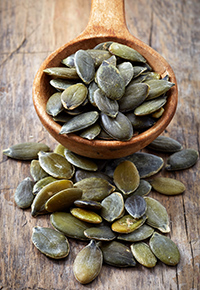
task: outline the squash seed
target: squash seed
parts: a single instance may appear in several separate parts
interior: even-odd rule
[[[146,224],[143,224],[143,225],[134,231],[130,233],[126,234],[122,234],[118,235],[117,239],[129,242],[136,242],[144,240],[148,238],[153,234],[154,230],[154,229]]]
[[[195,149],[187,148],[189,149],[184,149],[171,155],[168,159],[167,161],[166,170],[170,171],[187,169],[195,165],[198,159],[199,155],[198,151],[194,150]]]
[[[75,68],[59,67],[50,67],[52,68],[47,68],[43,70],[43,72],[55,78],[68,79],[79,79],[79,77]]]
[[[61,233],[53,229],[36,226],[36,227],[33,228],[32,237],[32,241],[35,247],[42,253],[51,258],[55,259],[59,259],[67,257],[69,253],[70,249],[69,243],[66,237]]]
[[[40,165],[39,161],[37,160],[32,160],[30,166],[30,173],[34,181],[35,182],[39,181],[39,180],[44,178],[48,176],[48,173],[44,171]]]
[[[150,241],[150,247],[155,256],[164,263],[171,266],[174,266],[178,264],[180,260],[180,253],[176,245],[172,240],[167,237],[156,232],[155,232],[151,238]]]
[[[133,244],[129,247],[131,247],[131,251],[136,260],[142,265],[149,268],[155,267],[157,260],[155,256],[148,245],[146,243],[140,242],[139,243]]]
[[[45,209],[49,212],[63,211],[68,209],[72,206],[73,206],[74,201],[81,198],[82,194],[82,190],[75,188],[69,188],[62,190],[57,193],[48,199],[45,204]]]
[[[88,238],[84,235],[84,231],[91,226],[90,225],[90,224],[84,222],[71,215],[71,213],[65,212],[55,212],[50,215],[50,221],[53,227],[68,237],[73,238],[80,240],[88,240]]]
[[[6,155],[11,158],[15,159],[24,160],[28,160],[37,159],[38,157],[38,152],[41,151],[48,152],[50,149],[46,144],[33,142],[24,142],[26,143],[22,143],[16,144],[12,146],[7,149],[3,150],[3,154]]]
[[[104,179],[100,178],[92,177],[88,178],[86,178],[74,184],[74,187],[82,189],[83,191],[82,199],[84,200],[88,200],[101,201],[115,190],[115,186],[114,186]]]
[[[130,249],[128,247],[121,243],[116,241],[112,241],[108,243],[102,242],[100,243],[100,247],[102,251],[103,255],[103,259],[104,263],[108,264],[112,266],[119,267],[131,267],[136,265],[136,263],[135,259],[134,259]]]
[[[123,233],[130,233],[132,232],[144,224],[148,216],[144,215],[139,219],[135,219],[130,215],[124,215],[124,216],[113,223],[112,222],[111,228],[114,232]]]
[[[117,115],[119,110],[119,106],[117,101],[109,98],[104,95],[100,89],[97,89],[94,93],[94,100],[96,105],[100,111],[109,116],[113,118],[115,118]]]
[[[97,123],[94,124],[87,128],[83,130],[82,131],[79,135],[81,137],[89,140],[93,140],[94,139],[100,134],[101,130],[101,126]]]
[[[32,194],[34,182],[28,177],[19,183],[14,194],[14,198],[16,205],[20,208],[25,209],[30,207],[33,201],[34,197],[33,192]]]
[[[78,83],[71,86],[64,90],[61,94],[61,102],[63,107],[68,110],[72,110],[76,108],[82,104],[86,99],[88,91],[85,85],[81,83]]]
[[[74,261],[73,268],[74,275],[77,281],[81,283],[82,284],[87,284],[95,279],[99,274],[101,270],[103,262],[103,257],[102,252],[94,240],[91,240],[90,243],[79,252]]]
[[[133,112],[129,112],[125,114],[126,116],[130,121],[132,125],[134,130],[137,131],[137,130],[141,132],[151,127],[155,124],[155,119],[154,119],[150,116],[149,115],[145,116],[136,116]]]
[[[35,217],[39,214],[42,214],[47,212],[45,209],[45,204],[48,199],[58,192],[65,189],[73,187],[73,185],[72,181],[68,180],[56,180],[58,181],[51,182],[42,188],[36,196],[31,206],[31,214],[34,218]]]
[[[146,201],[147,205],[146,215],[148,216],[147,222],[146,223],[152,227],[155,228],[159,229],[161,232],[166,233],[170,232],[169,222],[169,218],[165,207],[158,201],[150,197],[144,197],[145,201]]]
[[[72,80],[61,79],[57,78],[59,79],[51,79],[50,82],[51,86],[52,86],[58,90],[61,91],[63,91],[70,86],[76,83]]]
[[[133,193],[132,192],[130,196],[143,196],[148,195],[151,190],[152,186],[151,185],[148,181],[141,179],[140,178],[140,182],[138,187]]]
[[[125,83],[125,86],[127,86],[133,77],[135,70],[134,72],[134,68],[132,64],[130,63],[132,62],[122,62],[122,63],[117,66],[119,67],[117,67],[121,75],[124,79]]]
[[[65,147],[64,153],[65,157],[68,161],[71,164],[79,168],[90,171],[95,171],[99,168],[98,167],[93,160],[85,157],[83,157],[81,156],[75,153],[74,153],[66,148]]]
[[[50,176],[46,176],[48,177],[45,177],[39,180],[34,184],[33,189],[33,194],[35,195],[45,186],[50,183],[54,181],[56,181],[56,179]]]
[[[61,144],[59,143],[55,148],[53,152],[61,155],[64,157],[65,157],[64,153],[65,147]]]
[[[98,177],[106,180],[110,183],[112,183],[112,179],[101,171],[90,171],[79,169],[77,169],[75,173],[75,182],[81,181],[83,179],[91,177]]]
[[[74,60],[75,53],[74,55],[74,53],[70,55],[62,60],[61,63],[67,66],[68,67],[75,67]]]
[[[145,84],[146,82],[150,87],[149,93],[147,99],[148,100],[154,99],[160,96],[165,93],[172,87],[176,84],[173,83],[165,80],[160,79],[162,80],[148,80],[150,81],[145,80]]]
[[[61,155],[53,152],[48,152],[48,153],[40,151],[38,154],[39,158],[40,165],[43,169],[45,171],[50,175],[53,177],[60,179],[70,179],[74,174],[75,170],[73,166]]]
[[[79,49],[75,54],[74,59],[75,66],[77,73],[81,79],[82,79],[85,84],[89,84],[94,78],[95,72],[95,66],[93,58],[90,55],[87,51]]]
[[[149,181],[153,188],[153,189],[162,194],[167,195],[177,195],[183,193],[185,190],[185,185],[181,182],[177,180],[172,178],[160,177],[155,177],[155,178]]]
[[[179,151],[183,149],[182,145],[177,141],[169,137],[165,136],[158,136],[155,140],[150,143],[147,147],[156,151],[163,152],[168,152],[166,153],[174,152],[172,153]]]
[[[112,231],[110,227],[105,225],[103,225],[101,224],[94,227],[89,228],[84,231],[85,236],[91,239],[102,241],[110,241],[115,239],[116,238],[116,234]]]
[[[144,102],[140,105],[134,110],[134,114],[138,116],[143,116],[148,115],[156,111],[162,107],[164,106],[167,101],[167,97],[160,97],[155,99],[147,101]]]
[[[96,201],[86,200],[76,200],[75,202],[74,200],[74,205],[78,207],[87,209],[92,210],[100,210],[102,207],[101,203]]]
[[[138,219],[142,217],[145,213],[147,208],[147,205],[145,200],[142,196],[132,195],[133,196],[128,197],[125,202],[125,208],[126,210],[133,218]]]
[[[124,210],[124,200],[122,194],[118,192],[114,192],[112,193],[104,199],[103,200],[101,203],[102,208],[101,209],[101,215],[106,221],[111,222],[112,222],[117,219],[121,216]]]
[[[109,47],[112,43],[112,41],[108,41],[106,42],[102,42],[98,44],[94,47],[94,49],[107,50],[109,49]]]
[[[53,116],[53,117],[58,115],[61,111],[62,112],[64,108],[63,107],[61,100],[61,94],[63,93],[57,92],[50,96],[50,97],[47,102],[46,107],[46,111],[49,115]]]
[[[118,189],[122,191],[125,195],[128,195],[133,192],[138,188],[140,181],[140,177],[137,169],[133,162],[126,160],[122,162],[116,167],[116,168],[113,175],[114,182]]]
[[[102,220],[101,216],[100,216],[96,213],[92,211],[80,208],[72,208],[70,211],[72,215],[81,220],[85,222],[96,224],[98,224],[102,222]]]
[[[88,49],[87,52],[89,53],[93,60],[95,65],[95,67],[99,67],[103,61],[109,59],[111,57],[111,53],[108,51],[97,49]]]

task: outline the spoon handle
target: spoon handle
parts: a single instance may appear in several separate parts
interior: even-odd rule
[[[84,33],[88,34],[90,37],[94,35],[95,36],[125,36],[123,35],[129,33],[126,24],[125,15],[124,0],[92,0],[91,5],[91,9],[89,21]]]

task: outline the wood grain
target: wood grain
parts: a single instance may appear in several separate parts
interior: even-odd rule
[[[0,189],[0,251],[1,255],[0,264],[0,289],[53,289],[57,290],[72,289],[167,289],[193,290],[200,289],[199,265],[200,261],[200,199],[199,188],[200,182],[199,163],[188,170],[174,173],[167,173],[163,168],[159,175],[173,177],[183,182],[187,188],[182,196],[168,197],[159,195],[155,192],[151,192],[151,196],[157,198],[167,209],[171,222],[171,231],[169,235],[178,246],[181,254],[181,260],[177,267],[169,267],[159,262],[155,268],[150,270],[138,265],[135,269],[119,269],[108,266],[104,266],[98,278],[91,284],[82,287],[73,277],[72,266],[75,256],[86,243],[70,240],[71,252],[67,259],[56,261],[47,258],[38,251],[31,243],[32,227],[36,225],[45,226],[50,226],[48,215],[32,219],[29,209],[24,211],[17,208],[13,199],[15,190],[19,182],[30,175],[30,163],[12,160],[1,154],[0,171],[1,182]],[[1,73],[0,84],[0,126],[1,151],[13,144],[28,141],[42,141],[49,145],[53,151],[57,143],[42,126],[34,110],[32,102],[32,85],[34,77],[43,60],[54,50],[75,37],[83,31],[87,24],[90,12],[90,1],[82,0],[33,0],[0,1],[0,69]],[[183,144],[184,148],[193,148],[199,150],[200,71],[200,31],[199,26],[200,4],[198,0],[189,1],[179,0],[125,0],[126,17],[128,28],[132,34],[151,46],[161,54],[171,65],[176,75],[179,91],[179,101],[176,114],[164,134],[176,139]],[[166,160],[167,155],[157,154]]]

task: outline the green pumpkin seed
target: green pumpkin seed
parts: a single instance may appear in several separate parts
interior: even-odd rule
[[[148,182],[152,183],[151,184],[153,188],[153,189],[162,194],[167,195],[177,195],[183,193],[185,190],[185,185],[181,182],[177,180],[172,178],[160,177],[156,177]]]
[[[169,137],[165,136],[158,136],[157,138],[148,145],[148,148],[152,149],[156,151],[163,152],[176,152],[181,150],[182,149],[182,145],[177,141]]]
[[[45,186],[50,183],[54,181],[56,181],[56,179],[50,176],[46,176],[48,177],[45,177],[39,180],[34,184],[33,189],[33,193],[34,195],[38,194],[39,191]]]
[[[75,188],[69,188],[62,190],[55,194],[46,201],[45,205],[45,209],[49,212],[64,211],[68,209],[72,206],[73,206],[74,201],[81,198],[82,194],[82,190]]]
[[[80,49],[75,53],[74,60],[75,66],[77,73],[81,79],[82,79],[85,84],[89,84],[94,78],[95,72],[95,66],[94,61],[88,52]]]
[[[52,86],[58,90],[61,91],[63,91],[70,86],[76,83],[72,80],[61,79],[57,78],[59,79],[51,79],[50,82],[51,86]]]
[[[147,208],[146,202],[144,198],[141,196],[133,195],[129,197],[128,197],[125,202],[125,208],[126,210],[133,218],[138,219],[142,217],[145,213]]]
[[[108,51],[97,49],[88,49],[87,52],[89,53],[93,60],[94,61],[95,67],[99,67],[103,61],[109,59],[111,56],[110,52]]]
[[[119,107],[121,112],[126,112],[134,110],[137,107],[142,103],[143,103],[146,98],[148,94],[149,88],[149,86],[143,83],[138,83],[134,84],[127,86],[125,93],[121,99],[119,101]]]
[[[151,127],[155,124],[155,120],[150,116],[137,116],[132,112],[130,112],[125,114],[126,116],[130,121],[132,125],[134,130],[143,131]]]
[[[36,196],[31,206],[31,214],[34,218],[35,217],[39,214],[47,213],[47,211],[45,209],[45,204],[49,198],[50,198],[55,194],[62,190],[73,187],[73,183],[71,181],[67,180],[56,180],[58,181],[51,182],[42,188]]]
[[[53,229],[36,226],[36,227],[33,228],[32,237],[32,241],[35,247],[42,253],[51,258],[55,259],[59,259],[67,257],[69,253],[70,249],[69,243],[66,237],[61,233],[60,233]]]
[[[124,216],[113,223],[112,224],[111,228],[114,232],[121,233],[130,233],[132,232],[144,224],[147,218],[148,217],[144,215],[139,219],[135,219],[130,215],[126,215]]]
[[[46,107],[46,111],[49,115],[53,116],[57,116],[60,112],[62,112],[64,108],[63,107],[61,100],[61,94],[62,93],[58,92],[50,96],[50,97],[47,102]]]
[[[116,238],[116,234],[111,230],[109,226],[104,225],[101,224],[94,227],[89,228],[84,231],[85,236],[91,239],[102,241],[110,241],[115,239]]]
[[[153,234],[154,230],[153,228],[145,224],[143,224],[143,225],[134,231],[128,234],[122,234],[118,235],[117,239],[129,242],[136,242],[144,240],[148,238]]]
[[[123,141],[127,141],[131,139],[133,135],[133,129],[132,125],[129,120],[123,113],[119,112],[118,113],[116,117],[117,118],[112,118],[103,113],[101,113],[101,121],[103,129],[112,137],[117,140]]]
[[[113,118],[115,118],[117,115],[119,110],[119,106],[117,101],[109,98],[104,95],[100,89],[97,89],[94,93],[94,100],[96,105],[100,111],[109,116]]]
[[[7,149],[3,150],[3,154],[6,155],[11,158],[15,159],[24,160],[28,160],[37,159],[38,157],[38,152],[41,151],[49,151],[50,149],[46,144],[33,142],[24,142],[26,143],[22,143],[16,144],[12,146]]]
[[[77,171],[76,169],[75,176],[75,182],[81,181],[83,179],[91,177],[98,177],[106,180],[110,183],[112,183],[112,179],[102,172],[100,171],[90,171],[78,169]]]
[[[24,180],[19,183],[14,194],[14,198],[16,205],[20,208],[25,209],[30,207],[33,201],[34,197],[33,192],[32,194],[33,189],[33,185],[34,185],[33,181],[28,177],[24,179]]]
[[[147,77],[146,75],[140,74],[139,75],[135,77],[131,80],[130,85],[132,85],[137,83],[141,83],[145,81]]]
[[[134,72],[133,78],[135,78],[142,74],[146,71],[147,71],[147,67],[141,66],[133,66]]]
[[[111,222],[112,222],[117,219],[121,216],[124,210],[124,200],[122,194],[118,192],[113,192],[101,202],[101,207],[102,205],[101,211],[101,215],[106,221]]]
[[[92,111],[88,112],[82,113],[77,116],[75,116],[70,120],[63,125],[59,134],[66,134],[79,131],[88,127],[94,124],[97,120],[99,116],[99,113],[96,111]]]
[[[73,268],[74,275],[77,281],[78,281],[82,284],[87,284],[94,280],[99,274],[101,270],[103,262],[103,256],[101,251],[94,240],[91,240],[90,243],[79,252],[74,261]]]
[[[85,85],[81,83],[77,83],[69,87],[62,92],[61,97],[61,101],[64,108],[68,110],[72,110],[79,106],[86,100],[87,94],[87,89]]]
[[[161,108],[156,111],[153,113],[152,112],[152,117],[157,119],[161,117],[163,114],[165,110],[162,106]]]
[[[66,149],[63,145],[59,143],[55,148],[53,152],[61,155],[65,157],[64,152],[65,148]]]
[[[72,215],[81,220],[85,222],[91,223],[98,224],[102,222],[102,220],[101,216],[100,216],[96,213],[92,211],[80,208],[72,208],[70,211]]]
[[[65,111],[62,111],[62,112],[57,115],[58,116],[53,117],[53,120],[56,122],[63,123],[67,123],[71,118],[69,114]]]
[[[131,61],[140,62],[146,62],[146,59],[137,51],[130,47],[119,43],[113,42],[109,47],[109,51],[113,54],[114,54],[120,57]]]
[[[146,243],[140,242],[139,243],[133,244],[131,246],[131,251],[136,260],[142,265],[149,268],[155,267],[157,260],[155,256],[148,245]]]
[[[35,182],[39,181],[39,180],[44,178],[48,176],[48,174],[42,169],[38,160],[32,160],[30,166],[30,172],[32,177]]]
[[[82,169],[91,171],[95,171],[99,168],[98,167],[91,159],[84,157],[83,157],[79,155],[74,153],[66,148],[65,147],[64,153],[65,157],[68,161],[68,162],[77,167]]]
[[[150,247],[155,256],[164,263],[171,266],[174,266],[178,264],[180,260],[180,253],[176,245],[172,240],[165,236],[155,232],[151,238],[150,241]]]
[[[112,43],[112,41],[108,41],[106,42],[102,42],[98,44],[94,47],[94,49],[107,50],[108,50],[109,47]]]
[[[125,91],[125,82],[118,69],[114,66],[105,61],[104,60],[98,69],[96,75],[96,79],[99,87],[103,92],[106,96],[114,100],[119,100],[123,95]]]
[[[52,68],[47,68],[43,70],[43,72],[55,78],[68,79],[79,79],[79,77],[77,73],[75,68],[59,67],[50,67]]]
[[[92,210],[98,210],[102,208],[102,206],[100,202],[87,200],[76,200],[75,202],[74,200],[74,205],[78,207],[87,209]]]
[[[60,179],[70,179],[73,175],[75,170],[73,166],[61,155],[53,152],[48,152],[48,153],[40,151],[38,154],[40,165],[43,169],[45,171],[51,176]]]
[[[120,73],[124,79],[125,83],[125,86],[127,86],[130,82],[134,75],[134,69],[133,65],[129,62],[124,62],[120,64],[119,63],[118,67],[117,67]]]
[[[107,63],[112,65],[116,67],[117,65],[117,59],[115,55],[112,55],[111,57],[105,60],[106,63],[107,61]]]
[[[147,76],[146,77],[145,82],[151,80],[159,80],[161,77],[159,73],[151,71],[147,71],[149,72],[145,72],[142,74]]]
[[[62,63],[68,67],[73,68],[71,67],[75,67],[74,58],[75,54],[72,54],[70,55],[61,61],[61,63]]]
[[[116,167],[116,168],[113,175],[114,182],[118,189],[119,189],[126,195],[128,195],[133,192],[138,188],[140,181],[140,177],[137,169],[135,165],[130,161],[126,160],[122,162]]]
[[[162,107],[164,106],[167,101],[167,97],[161,97],[159,98],[158,98],[147,101],[144,102],[140,105],[134,110],[134,114],[137,116],[143,116],[148,115],[156,111]]]
[[[88,91],[88,98],[90,103],[94,106],[96,106],[94,99],[94,93],[98,88],[98,86],[95,81],[93,81],[89,84]]]
[[[91,226],[90,225],[90,224],[84,222],[71,215],[71,213],[63,212],[55,212],[50,215],[50,221],[53,227],[68,237],[73,238],[80,240],[88,240],[88,238],[84,235],[84,231]]]
[[[147,205],[146,215],[148,216],[147,223],[149,225],[160,230],[161,232],[166,233],[170,232],[169,222],[169,218],[165,207],[158,201],[150,197],[144,197],[145,201],[146,201]]]
[[[115,190],[115,187],[107,181],[106,180],[101,178],[92,177],[90,178],[86,178],[74,184],[74,188],[75,187],[82,189],[83,191],[82,199],[84,200],[88,200],[101,201]]]
[[[140,182],[138,187],[133,193],[132,192],[130,196],[143,196],[148,195],[151,190],[152,186],[151,185],[148,181],[140,179]]]
[[[131,267],[136,265],[136,261],[134,259],[130,249],[128,247],[121,243],[116,241],[112,241],[108,243],[102,243],[101,242],[100,247],[103,253],[103,257],[104,263],[117,267]]]
[[[148,80],[150,81],[145,80],[145,84],[146,82],[150,87],[149,93],[147,99],[148,100],[154,99],[160,96],[165,93],[172,87],[176,84],[173,83],[165,80]]]
[[[195,149],[187,148],[189,149],[184,149],[171,155],[168,159],[167,161],[166,170],[170,171],[187,169],[195,165],[198,159],[199,155],[198,151],[194,150]]]
[[[91,140],[95,139],[100,133],[101,132],[101,128],[99,124],[97,123],[94,124],[87,128],[83,130],[82,131],[79,135],[81,137],[86,139]]]

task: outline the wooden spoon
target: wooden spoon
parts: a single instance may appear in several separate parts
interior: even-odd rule
[[[150,47],[130,34],[126,26],[124,4],[124,0],[92,0],[90,19],[86,28],[80,35],[71,41],[59,48],[48,57],[43,63],[36,74],[33,85],[33,102],[37,113],[43,125],[58,142],[72,151],[83,156],[102,159],[112,159],[127,156],[143,148],[153,141],[157,136],[161,134],[170,122],[175,114],[178,98],[177,82],[173,70],[163,57]],[[125,142],[119,141],[89,140],[82,138],[75,134],[59,135],[61,127],[58,123],[54,122],[52,118],[46,112],[46,103],[48,99],[54,91],[49,83],[50,78],[42,71],[46,68],[60,66],[61,60],[65,58],[80,49],[87,49],[92,48],[99,43],[104,42],[109,40],[125,44],[133,48],[143,55],[152,68],[162,76],[169,75],[170,79],[175,85],[170,89],[170,93],[165,107],[165,111],[161,118],[156,123],[153,127]]]

